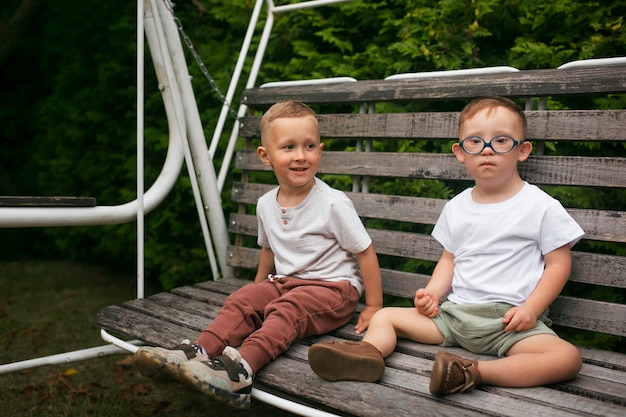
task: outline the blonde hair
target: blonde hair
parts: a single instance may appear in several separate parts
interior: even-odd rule
[[[483,97],[477,98],[468,103],[461,112],[459,118],[459,130],[464,122],[469,119],[473,118],[476,114],[485,109],[487,109],[489,113],[498,107],[503,107],[509,109],[518,116],[522,124],[523,134],[524,137],[519,139],[525,138],[527,126],[527,121],[523,109],[516,103],[508,98],[497,96],[491,96],[487,97]]]
[[[305,104],[301,102],[293,100],[289,100],[285,101],[279,102],[270,107],[265,113],[261,119],[260,126],[262,139],[270,123],[279,118],[294,118],[310,116],[316,118],[316,113],[309,107]]]

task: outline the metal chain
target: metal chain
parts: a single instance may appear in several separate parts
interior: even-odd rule
[[[238,118],[237,113],[231,106],[231,105],[226,98],[221,92],[217,84],[208,71],[200,56],[195,49],[193,43],[184,30],[181,22],[175,14],[173,9],[174,5],[170,0],[163,0],[166,7],[170,12],[181,36],[185,44],[202,72],[212,88],[219,97],[223,105],[227,106],[230,114],[236,121]]]

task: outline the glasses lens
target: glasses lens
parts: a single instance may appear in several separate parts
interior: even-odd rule
[[[496,136],[491,141],[491,145],[495,152],[500,153],[505,153],[511,151],[515,145],[515,141],[511,137],[507,136]]]
[[[468,137],[464,139],[460,142],[461,148],[466,152],[471,154],[476,153],[480,153],[484,146],[484,142],[482,138],[478,137]]]

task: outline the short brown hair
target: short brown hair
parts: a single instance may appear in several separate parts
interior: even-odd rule
[[[465,121],[474,117],[479,112],[485,109],[492,110],[498,107],[504,107],[510,110],[519,116],[522,125],[524,138],[525,138],[527,126],[527,121],[523,109],[516,103],[508,98],[497,96],[490,96],[486,97],[480,97],[473,100],[465,106],[465,107],[461,112],[459,118],[459,130]]]
[[[270,107],[264,114],[260,122],[261,136],[263,137],[265,132],[272,121],[279,118],[293,118],[311,116],[316,117],[316,113],[304,103],[294,100],[289,100],[285,101],[279,102]]]

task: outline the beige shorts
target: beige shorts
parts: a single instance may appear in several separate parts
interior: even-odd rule
[[[474,353],[489,354],[501,357],[517,342],[531,336],[542,334],[557,335],[550,327],[553,323],[547,316],[546,310],[537,321],[536,326],[532,329],[520,332],[512,331],[507,332],[504,330],[506,326],[502,321],[504,314],[514,306],[504,303],[497,303],[460,305],[447,301],[441,304],[438,315],[433,319],[438,328],[444,336],[444,341],[440,346],[460,346]]]

